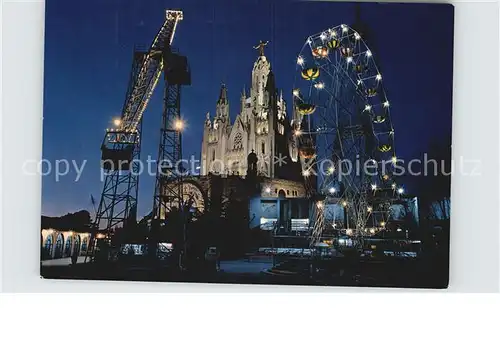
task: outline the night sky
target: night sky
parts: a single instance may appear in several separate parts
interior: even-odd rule
[[[243,86],[250,87],[251,72],[257,53],[252,47],[262,40],[270,40],[265,54],[271,62],[278,88],[282,88],[289,107],[296,68],[296,58],[308,36],[342,23],[352,24],[354,20],[354,3],[236,0],[147,0],[89,0],[83,1],[47,0],[46,5],[43,158],[53,162],[60,159],[74,160],[79,164],[87,160],[81,179],[75,183],[76,171],[72,172],[56,182],[54,174],[43,177],[42,215],[57,216],[85,209],[94,214],[90,199],[91,193],[98,203],[103,185],[100,181],[100,147],[106,128],[111,127],[112,117],[120,114],[124,102],[135,45],[149,46],[164,20],[164,10],[180,8],[184,11],[184,19],[178,27],[173,45],[188,57],[192,73],[192,86],[183,88],[182,113],[188,124],[183,136],[184,156],[194,155],[199,158],[205,112],[214,113],[221,82],[228,86],[232,122],[239,111],[239,99]],[[362,4],[362,19],[369,25],[374,40],[372,50],[379,62],[391,108],[398,157],[406,159],[426,150],[428,142],[451,133],[453,47],[453,7],[445,5],[407,4]],[[142,160],[157,157],[162,106],[160,83],[144,115],[142,153]],[[140,181],[138,217],[151,212],[155,177],[143,176]]]

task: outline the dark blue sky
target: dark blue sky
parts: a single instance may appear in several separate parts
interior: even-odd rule
[[[207,111],[214,112],[221,80],[228,85],[232,121],[239,111],[239,98],[243,85],[250,86],[251,70],[257,54],[252,47],[262,40],[270,40],[266,55],[272,64],[278,87],[283,89],[286,100],[290,101],[296,69],[296,58],[307,36],[342,23],[353,24],[355,6],[351,3],[313,2],[294,2],[282,0],[147,0],[90,0],[82,1],[48,0],[46,4],[43,157],[53,162],[58,159],[74,160],[78,163],[88,160],[81,178],[75,183],[75,171],[56,182],[53,175],[43,176],[42,215],[57,216],[87,208],[93,214],[90,193],[99,201],[102,184],[99,180],[100,143],[113,116],[120,114],[127,86],[134,45],[149,45],[163,22],[165,8],[182,8],[184,17],[177,30],[174,45],[189,58],[192,74],[192,86],[183,89],[182,112],[189,125],[184,134],[184,155],[199,154],[204,117]],[[362,4],[362,18],[370,26],[375,46],[372,50],[380,63],[385,88],[390,102],[398,157],[405,159],[425,150],[429,140],[441,137],[451,132],[453,45],[453,7],[446,5],[409,4]],[[142,158],[156,158],[162,107],[160,84],[144,114]],[[142,176],[140,184],[139,217],[151,210],[154,185],[154,177]]]

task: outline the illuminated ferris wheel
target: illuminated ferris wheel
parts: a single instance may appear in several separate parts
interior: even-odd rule
[[[391,203],[404,192],[397,184],[393,174],[397,160],[394,142],[394,131],[390,115],[390,104],[383,86],[383,77],[377,66],[372,53],[361,36],[349,26],[343,24],[308,37],[297,59],[297,69],[294,90],[294,107],[293,134],[290,141],[292,158],[296,161],[300,160],[306,183],[317,182],[309,186],[309,192],[316,200],[314,224],[311,243],[317,242],[325,230],[335,230],[343,234],[357,237],[370,236],[385,229],[390,217]]]

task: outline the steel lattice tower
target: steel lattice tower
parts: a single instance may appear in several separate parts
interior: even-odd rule
[[[135,50],[129,83],[121,115],[114,120],[116,129],[107,129],[101,148],[101,166],[104,171],[104,184],[91,238],[88,252],[93,253],[96,245],[96,232],[103,229],[109,237],[114,230],[122,225],[123,232],[127,233],[128,224],[136,224],[139,177],[142,168],[140,163],[141,135],[142,117],[162,73],[165,72],[168,83],[164,112],[171,110],[171,105],[175,105],[178,114],[180,107],[180,94],[171,94],[170,85],[177,85],[177,92],[179,83],[172,84],[171,78],[166,74],[176,73],[182,77],[186,76],[179,72],[179,56],[172,56],[170,48],[173,41],[178,23],[183,20],[183,12],[178,10],[167,10],[164,22],[148,50]],[[174,150],[180,150],[180,138],[173,138],[171,144],[175,144]],[[184,57],[180,62],[188,62]],[[173,66],[177,68],[172,71]]]
[[[181,85],[190,85],[190,73],[186,58],[172,52],[168,46],[164,53],[164,71],[165,84],[164,97],[164,104],[160,134],[160,140],[157,163],[158,165],[154,198],[153,211],[153,218],[160,221],[165,219],[165,214],[176,206],[180,209],[183,205],[182,182],[182,174],[184,170],[180,162],[182,157],[182,136],[183,122],[181,118]]]
[[[129,220],[136,220],[131,215],[135,214],[135,210],[137,206],[140,166],[137,161],[140,160],[141,138],[141,133],[142,119],[136,127],[124,130],[118,129],[107,129],[101,148],[102,154],[101,165],[103,169],[104,178],[104,186],[102,191],[95,222],[97,229],[101,228],[104,221],[104,229],[107,233],[117,226],[124,223]],[[127,93],[127,100],[130,99],[134,85],[147,53],[140,51],[135,51]]]

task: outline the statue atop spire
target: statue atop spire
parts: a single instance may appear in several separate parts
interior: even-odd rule
[[[261,40],[259,44],[253,47],[254,49],[259,50],[259,56],[265,56],[264,53],[264,48],[268,45],[269,41],[264,42]]]

